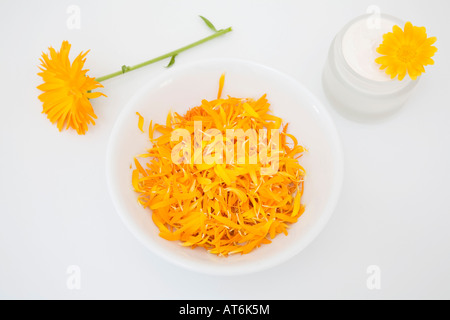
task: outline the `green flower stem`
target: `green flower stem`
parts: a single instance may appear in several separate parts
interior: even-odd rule
[[[129,67],[124,65],[121,70],[95,79],[96,81],[101,82],[123,74],[140,68],[154,63],[165,59],[173,57],[182,52],[199,45],[206,42],[223,35],[232,31],[232,27],[227,28],[219,30],[210,36],[207,37],[188,45],[160,56],[142,63]]]

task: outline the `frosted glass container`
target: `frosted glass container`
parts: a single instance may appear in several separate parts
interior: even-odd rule
[[[401,81],[397,79],[391,79],[384,71],[379,69],[380,65],[374,61],[379,55],[376,50],[383,40],[383,33],[392,32],[393,25],[398,25],[403,28],[404,24],[400,19],[384,14],[377,15],[363,15],[349,22],[337,35],[331,45],[323,74],[323,83],[324,89],[330,101],[341,111],[351,116],[362,117],[375,117],[384,116],[394,112],[404,104],[412,91],[417,84],[418,80],[411,80],[408,75]]]

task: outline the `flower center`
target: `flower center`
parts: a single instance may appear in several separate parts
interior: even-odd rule
[[[416,54],[416,50],[411,46],[407,45],[403,45],[397,52],[397,58],[403,62],[406,63],[411,61],[415,58]]]
[[[77,88],[72,87],[69,92],[70,94],[76,98],[81,98],[83,95],[81,91]]]
[[[74,80],[70,80],[66,82],[68,93],[75,98],[81,98],[83,95],[83,93],[81,89],[77,86],[75,81]]]

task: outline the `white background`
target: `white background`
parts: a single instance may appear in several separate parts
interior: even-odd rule
[[[445,0],[334,1],[216,1],[165,0],[161,1],[2,1],[0,5],[0,90],[1,95],[0,140],[0,298],[77,299],[83,298],[216,299],[413,299],[450,298],[450,117],[449,2]],[[57,48],[65,38],[72,43],[72,54],[89,49],[87,64],[91,76],[99,76],[118,70],[124,64],[133,65],[209,35],[210,31],[199,18],[199,14],[206,16],[219,28],[234,27],[232,33],[179,55],[174,67],[209,57],[228,57],[250,59],[287,73],[306,85],[328,107],[342,138],[345,156],[345,178],[341,197],[333,216],[325,229],[311,245],[296,257],[273,269],[245,276],[231,277],[207,276],[183,270],[158,258],[141,245],[125,227],[116,213],[107,190],[105,175],[105,156],[108,139],[119,112],[142,84],[165,71],[164,61],[106,82],[104,92],[108,97],[94,100],[93,104],[99,119],[84,137],[70,131],[61,133],[41,114],[42,106],[38,100],[40,79],[36,74],[39,56],[51,45]],[[342,26],[374,4],[384,12],[426,27],[429,35],[438,36],[436,65],[428,68],[407,105],[393,116],[378,123],[356,123],[341,116],[325,98],[321,84],[321,73],[331,41]],[[367,269],[372,264],[381,268],[381,290],[369,290],[366,285]],[[68,268],[72,264],[81,268],[81,290],[69,290],[66,285]],[[67,7],[77,4],[81,11],[81,29],[71,30],[67,28]]]

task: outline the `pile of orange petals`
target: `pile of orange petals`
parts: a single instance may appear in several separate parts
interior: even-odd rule
[[[181,241],[182,246],[193,247],[203,247],[210,253],[225,256],[237,253],[246,254],[263,244],[271,243],[271,239],[281,233],[288,234],[289,225],[296,222],[305,210],[301,202],[305,172],[298,160],[305,151],[294,136],[287,132],[287,125],[282,125],[282,119],[271,114],[270,107],[265,95],[257,100],[246,98],[221,97],[224,81],[223,75],[220,81],[218,99],[210,101],[203,100],[200,106],[191,109],[183,115],[169,113],[165,125],[150,123],[149,136],[153,146],[146,154],[140,155],[134,160],[135,166],[132,176],[132,183],[141,205],[152,210],[152,218],[159,230],[162,238],[172,241]],[[190,132],[194,141],[194,123],[201,120],[203,133],[211,129],[217,129],[226,137],[226,129],[267,129],[278,129],[279,135],[278,170],[270,175],[261,175],[262,163],[251,164],[236,161],[214,164],[198,163],[192,161],[184,163],[173,163],[171,155],[175,146],[179,145],[179,141],[171,141],[172,132],[177,129],[185,129]],[[194,161],[198,154],[194,147],[204,152],[217,142],[211,138],[210,141],[202,141],[200,146],[193,145],[190,155]],[[139,115],[139,127],[143,129],[143,118]],[[252,151],[248,147],[245,151],[247,159]],[[237,144],[236,138],[231,142]]]

